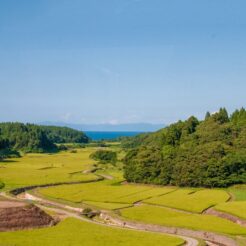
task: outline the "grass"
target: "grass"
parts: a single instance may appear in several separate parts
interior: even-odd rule
[[[152,204],[161,205],[169,207],[183,210],[188,211],[200,213],[206,209],[219,203],[227,201],[229,199],[229,195],[224,191],[223,190],[209,189],[204,189],[200,190],[196,189],[179,189],[175,191],[165,195],[157,197],[154,197],[145,201],[145,203]]]
[[[238,244],[238,246],[245,246],[246,244],[246,237],[237,237],[236,240]]]
[[[231,202],[219,204],[214,208],[217,210],[228,213],[234,215],[243,219],[246,219],[246,201],[233,201],[235,202]]]
[[[231,187],[227,190],[233,195],[233,198],[237,201],[246,201],[246,185],[236,185]]]
[[[65,185],[54,187],[45,188],[39,189],[39,193],[45,196],[53,198],[60,199],[77,203],[86,201],[103,203],[127,203],[131,204],[142,199],[145,199],[153,195],[157,195],[164,194],[170,192],[173,188],[165,187],[161,188],[157,187],[157,188],[144,185],[139,185],[127,184],[125,185],[117,184],[116,180],[111,181],[108,180],[99,182],[82,184],[70,185]]]
[[[10,159],[6,161],[0,162],[0,169],[1,171],[0,178],[5,184],[5,189],[12,189],[18,187],[43,184],[60,182],[83,181],[93,180],[97,178],[97,176],[93,174],[83,174],[83,170],[91,169],[94,161],[89,158],[89,155],[96,149],[90,148],[86,148],[84,149],[78,149],[77,153],[63,152],[58,153],[54,154],[28,154],[21,158]]]
[[[143,205],[141,206],[134,207],[123,209],[121,211],[121,215],[126,218],[137,221],[140,221],[146,223],[178,227],[187,228],[195,230],[201,230],[215,232],[223,234],[238,235],[246,235],[246,228],[242,227],[227,220],[217,217],[209,215],[191,214],[186,213],[182,212],[178,212],[171,209],[162,207],[147,205]]]
[[[132,206],[131,204],[123,203],[117,203],[101,202],[85,201],[83,203],[93,207],[101,209],[102,207],[102,209],[111,210],[119,209],[127,207]]]
[[[129,230],[124,230],[116,228],[112,228],[81,221],[71,218],[65,220],[54,227],[26,231],[10,232],[6,232],[0,233],[0,237],[1,245],[16,246],[38,246],[42,245],[51,246],[55,245],[66,246],[78,246],[82,245],[93,246],[103,246],[107,245],[114,246],[133,246],[131,245],[140,246],[160,245],[167,246],[173,246],[182,245],[184,241],[178,238],[156,233],[151,233]]]

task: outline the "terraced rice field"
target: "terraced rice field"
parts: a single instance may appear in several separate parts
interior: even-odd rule
[[[150,199],[144,201],[145,203],[152,204],[160,205],[164,206],[183,210],[200,213],[204,211],[206,209],[219,203],[221,203],[227,201],[230,197],[226,192],[222,190],[210,189],[179,189],[172,192],[168,194],[161,196],[154,197]]]
[[[21,158],[10,159],[0,163],[0,180],[5,183],[5,189],[9,189],[26,186],[32,185],[47,184],[52,183],[61,182],[84,181],[93,180],[98,177],[93,174],[84,174],[83,171],[92,168],[92,164],[96,162],[92,160],[88,156],[96,149],[90,148],[83,149],[78,149],[77,153],[63,152],[58,153],[54,154],[28,154]]]
[[[126,218],[132,220],[153,224],[186,228],[197,230],[202,230],[220,233],[224,234],[237,235],[246,235],[246,228],[224,219],[217,217],[209,215],[190,214],[182,212],[175,211],[171,209],[167,208],[149,205],[143,205],[124,209],[121,210],[121,215]]]
[[[77,153],[63,152],[55,154],[29,154],[23,157],[5,162],[0,162],[1,174],[0,178],[6,185],[5,190],[31,185],[81,181],[92,181],[98,178],[98,173],[109,180],[78,184],[64,185],[36,189],[34,193],[50,199],[72,203],[76,206],[83,205],[97,209],[116,210],[125,218],[146,223],[197,230],[207,231],[234,236],[239,235],[246,236],[246,228],[225,219],[210,215],[200,214],[209,207],[246,219],[246,186],[236,186],[226,190],[218,189],[206,189],[167,187],[133,184],[122,184],[121,162],[116,169],[112,164],[100,165],[101,169],[93,174],[87,171],[94,168],[95,162],[88,157],[96,148],[90,147],[83,149],[78,149]],[[0,241],[4,245],[42,245],[53,245],[59,243],[63,245],[81,245],[85,240],[88,245],[176,245],[183,244],[182,240],[164,235],[131,231],[105,227],[73,219],[67,219],[56,226],[49,228],[29,231],[0,233]],[[228,202],[230,192],[236,201]],[[244,236],[240,241],[244,242]]]
[[[70,246],[79,246],[83,245],[94,246],[103,246],[107,245],[114,246],[133,246],[131,245],[140,246],[160,245],[167,246],[176,246],[181,245],[185,242],[181,239],[161,234],[119,229],[117,228],[112,228],[81,221],[71,218],[63,221],[54,227],[26,231],[8,232],[0,233],[0,239],[1,245],[30,246],[38,246],[42,245],[51,246],[57,245]]]
[[[117,208],[121,207],[124,203],[126,207],[140,200],[146,199],[154,195],[162,195],[170,192],[176,188],[165,187],[161,188],[157,187],[157,188],[144,185],[138,185],[128,184],[124,185],[118,184],[117,180],[107,180],[94,183],[79,184],[73,185],[65,185],[54,187],[45,188],[39,189],[39,193],[45,196],[58,199],[62,199],[68,201],[78,203],[84,202],[88,204],[91,202],[97,203],[98,206],[104,208],[108,208],[109,203],[117,203],[115,204],[111,204],[112,207]]]
[[[237,185],[233,186],[229,188],[228,187],[228,191],[232,194],[234,200],[239,201],[246,201],[246,185]]]
[[[215,208],[216,210],[231,214],[232,215],[233,215],[246,220],[246,185],[237,185],[228,189],[228,191],[232,194],[234,201],[232,201],[225,203],[218,204]]]
[[[246,201],[233,201],[235,202],[231,202],[219,204],[214,208],[217,210],[228,213],[234,215],[238,217],[246,220]]]

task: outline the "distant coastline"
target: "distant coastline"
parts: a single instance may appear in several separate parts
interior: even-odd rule
[[[90,139],[95,140],[107,140],[114,139],[120,137],[128,137],[135,136],[144,132],[128,131],[84,131],[84,132]]]

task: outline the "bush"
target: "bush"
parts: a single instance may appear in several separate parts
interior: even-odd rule
[[[117,153],[112,151],[106,150],[97,150],[97,151],[91,154],[90,157],[91,158],[98,161],[103,164],[109,163],[114,164],[116,163],[117,159]]]

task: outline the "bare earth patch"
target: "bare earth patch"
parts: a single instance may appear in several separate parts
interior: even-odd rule
[[[25,203],[5,200],[7,201],[1,201],[0,204],[0,231],[8,231],[26,229],[33,228],[37,228],[47,226],[51,226],[55,224],[56,224],[56,222],[52,217],[36,206],[31,204],[30,205]]]
[[[6,200],[4,201],[0,201],[0,209],[3,208],[8,208],[21,207],[26,206],[26,204],[22,202],[19,202]]]

